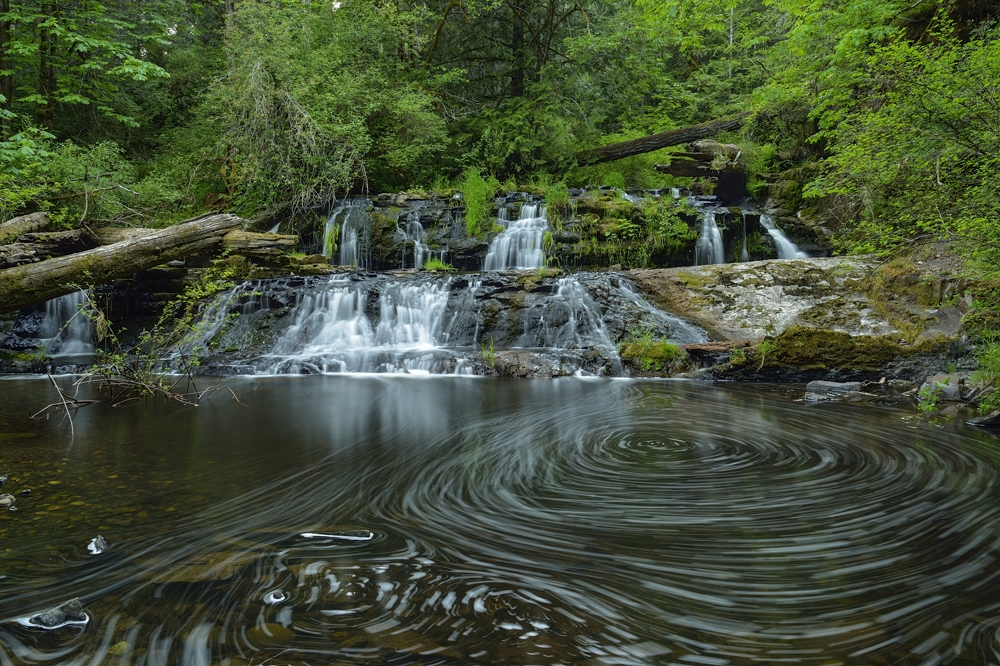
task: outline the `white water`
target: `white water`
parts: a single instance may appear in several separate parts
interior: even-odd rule
[[[422,268],[426,260],[433,256],[443,262],[446,250],[441,250],[435,253],[426,242],[426,233],[420,221],[421,207],[417,206],[408,213],[404,222],[396,224],[403,236],[404,240],[403,246],[404,248],[401,268],[409,268],[406,253],[406,247],[407,241],[412,242],[413,246],[413,268]]]
[[[703,215],[701,231],[695,247],[695,265],[721,264],[725,262],[723,239],[720,231],[717,225],[714,211],[703,211]]]
[[[79,362],[88,362],[96,351],[93,341],[91,321],[82,310],[87,302],[87,294],[83,290],[50,300],[45,305],[45,316],[39,327],[39,337],[45,340],[45,350],[47,355],[57,360],[69,357],[89,357],[79,359]]]
[[[505,210],[501,210],[501,216],[497,221],[507,227],[492,242],[485,260],[484,271],[525,270],[543,268],[545,264],[543,247],[544,235],[548,228],[546,206],[533,204],[523,204],[517,221],[507,222]]]
[[[559,279],[557,290],[553,297],[526,311],[523,320],[523,333],[518,343],[518,347],[563,350],[577,350],[592,347],[602,348],[611,357],[617,360],[617,354],[614,343],[601,317],[600,309],[586,288],[576,279],[568,277]]]
[[[371,201],[363,199],[348,199],[337,206],[327,219],[324,236],[323,254],[333,260],[333,240],[338,239],[337,265],[367,268],[369,256],[369,224],[371,219],[368,209]]]
[[[668,341],[678,345],[702,343],[709,341],[705,331],[682,319],[657,308],[625,281],[621,281],[616,289],[619,299],[630,301],[646,311],[646,323],[656,323],[666,326],[670,331]]]
[[[745,211],[741,215],[742,228],[741,245],[741,261],[748,262],[750,259],[747,247],[746,220]]]
[[[774,241],[776,246],[779,259],[801,259],[810,257],[807,253],[800,251],[796,244],[787,237],[775,224],[773,220],[770,216],[761,214],[760,219],[761,225],[764,226]]]
[[[294,322],[277,341],[269,357],[268,374],[295,374],[305,370],[325,372],[433,372],[438,370],[439,339],[449,294],[449,281],[385,284],[379,294],[370,293],[368,287],[334,279],[327,290],[303,295],[293,310]],[[378,322],[373,324],[367,308],[369,299],[377,298]]]

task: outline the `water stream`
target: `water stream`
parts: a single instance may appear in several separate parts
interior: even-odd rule
[[[544,235],[548,228],[547,212],[544,205],[526,203],[522,206],[517,221],[507,221],[507,209],[501,209],[501,215],[498,222],[506,228],[492,240],[484,265],[484,271],[525,270],[543,268],[545,264],[543,247]]]
[[[725,253],[722,235],[716,223],[716,211],[712,209],[704,209],[702,213],[702,224],[698,240],[696,240],[694,266],[725,263]]]
[[[810,257],[807,253],[800,251],[796,244],[787,237],[775,224],[773,220],[770,216],[762,214],[760,218],[761,225],[765,228],[774,241],[777,249],[779,259],[801,259]]]
[[[336,254],[337,265],[367,268],[370,262],[370,199],[348,199],[338,204],[328,217],[325,227],[323,253],[332,260]]]
[[[84,311],[87,301],[87,294],[82,290],[47,301],[45,305],[45,314],[38,330],[38,334],[44,346],[46,355],[58,362],[72,364],[92,362],[96,350],[93,342],[92,323]]]
[[[936,427],[910,420],[909,410],[879,405],[803,404],[800,388],[565,379],[547,382],[342,375],[233,381],[240,403],[220,394],[198,409],[156,402],[113,409],[98,405],[77,412],[73,441],[57,418],[33,424],[26,415],[56,397],[43,379],[2,381],[0,471],[11,475],[5,491],[34,490],[0,518],[0,663],[9,664],[415,664],[922,664],[988,665],[1000,654],[1000,448],[995,437],[957,423]],[[89,616],[89,624],[46,633],[11,622],[79,595]],[[100,534],[108,543],[105,552],[91,555],[86,546]],[[371,530],[371,540],[339,539]]]

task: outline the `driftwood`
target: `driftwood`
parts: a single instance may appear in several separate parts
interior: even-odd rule
[[[100,241],[87,229],[56,232],[28,233],[20,235],[16,242],[0,246],[0,269],[26,264],[39,262],[53,257],[62,256],[91,249],[100,245]]]
[[[220,244],[223,236],[239,227],[244,222],[239,217],[229,214],[208,214],[156,232],[144,237],[119,242],[83,252],[16,267],[0,270],[0,314],[70,293],[85,285],[96,285],[152,268],[161,264],[212,249]]]
[[[735,129],[741,126],[749,114],[742,114],[734,118],[715,120],[670,131],[582,151],[576,154],[576,160],[581,165],[593,164],[621,159],[661,149],[666,147],[691,143],[708,137],[723,131]]]
[[[0,246],[16,240],[20,236],[26,233],[37,232],[47,227],[50,223],[50,219],[48,213],[44,212],[40,212],[24,216],[17,217],[0,224]]]

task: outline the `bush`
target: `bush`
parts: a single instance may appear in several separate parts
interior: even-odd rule
[[[461,184],[461,188],[466,207],[465,224],[467,232],[470,237],[480,234],[483,228],[482,224],[492,217],[494,199],[496,192],[500,186],[495,177],[484,179],[478,169],[470,168],[466,170],[464,179]]]

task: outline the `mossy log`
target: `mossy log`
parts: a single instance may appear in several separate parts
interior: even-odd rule
[[[575,155],[577,162],[581,165],[593,164],[617,160],[654,151],[666,147],[691,143],[714,135],[720,132],[739,128],[749,115],[742,114],[736,117],[728,119],[719,119],[670,131],[608,145],[579,152]]]
[[[285,235],[273,233],[258,233],[235,230],[223,237],[222,245],[223,249],[231,254],[246,256],[267,257],[279,256],[292,249],[299,241],[298,235]]]
[[[4,223],[0,224],[0,246],[13,242],[20,236],[26,233],[37,232],[47,227],[50,223],[50,219],[48,213],[44,212],[40,212],[24,216],[13,218]]]
[[[244,220],[232,214],[208,214],[156,232],[148,236],[120,242],[79,253],[6,269],[0,271],[0,314],[70,293],[82,287],[101,284],[145,270],[170,261],[210,250],[219,245],[226,234],[240,227]]]
[[[102,243],[87,229],[56,232],[28,233],[18,237],[17,242],[4,245],[0,245],[0,269],[26,264],[39,262],[50,258],[88,250],[98,246]]]

